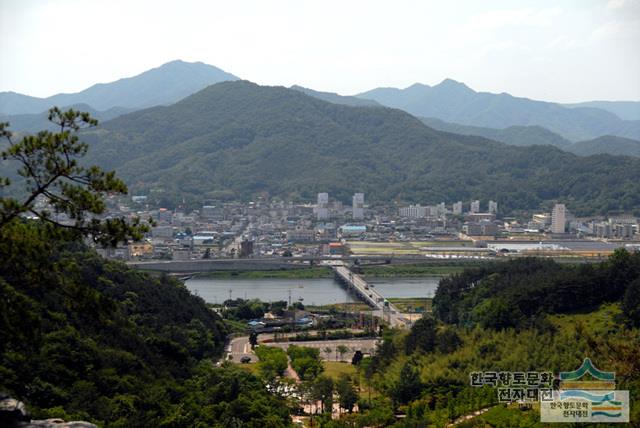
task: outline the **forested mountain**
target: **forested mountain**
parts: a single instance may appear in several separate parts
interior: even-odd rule
[[[48,120],[48,110],[37,114],[21,114],[5,116],[0,115],[0,122],[9,122],[12,130],[16,132],[25,133],[35,133],[41,130],[53,130],[57,127]],[[64,108],[70,108],[81,111],[90,113],[92,117],[102,122],[109,120],[133,110],[120,107],[114,107],[104,111],[98,111],[86,104],[75,104]]]
[[[605,153],[615,155],[622,155],[640,157],[640,141],[619,137],[609,135],[590,140],[577,142],[566,149],[571,152],[582,156],[586,156]]]
[[[371,107],[351,107],[325,102],[293,90],[277,87],[263,87],[245,81],[216,84],[171,106],[146,109],[121,116],[82,136],[91,146],[89,158],[103,167],[116,170],[136,192],[156,192],[175,201],[191,195],[200,198],[228,197],[244,199],[260,194],[312,200],[317,192],[326,191],[346,201],[356,190],[365,192],[369,200],[429,202],[495,198],[506,209],[536,209],[546,202],[562,199],[573,212],[581,214],[617,210],[637,210],[640,206],[640,160],[623,157],[599,156],[583,158],[549,147],[514,147],[476,137],[443,133],[427,127],[414,117],[399,110]]]
[[[136,109],[159,105],[171,104],[208,86],[222,81],[237,80],[237,77],[216,67],[199,62],[190,63],[177,60],[147,71],[135,76],[118,80],[114,82],[94,85],[78,93],[60,94],[45,98],[37,98],[11,92],[0,92],[0,115],[33,114],[39,114],[54,106],[62,107],[85,103],[95,110],[104,111],[116,107],[128,109]]]
[[[587,102],[569,104],[562,104],[565,106],[570,108],[579,107],[589,107],[602,109],[610,112],[625,120],[640,120],[640,101],[589,101]]]
[[[545,145],[552,145],[565,150],[572,144],[572,142],[553,132],[540,126],[512,126],[502,129],[490,128],[457,124],[448,122],[434,118],[420,118],[420,120],[428,126],[441,131],[465,135],[475,135],[480,136],[507,144],[518,146]]]
[[[352,106],[381,106],[381,104],[375,101],[360,98],[352,96],[344,96],[334,93],[317,91],[296,85],[295,85],[290,88],[304,93],[308,95],[328,102]]]
[[[445,121],[468,125],[493,128],[503,128],[511,126],[541,126],[559,134],[568,139],[574,141],[589,139],[607,134],[636,139],[640,139],[640,120],[623,120],[614,114],[598,108],[586,107],[567,108],[558,104],[533,100],[512,96],[506,93],[497,94],[475,91],[462,83],[447,79],[433,87],[421,84],[415,84],[405,89],[387,88],[379,88],[356,95],[361,98],[374,100],[386,106],[402,109],[416,116],[437,118]]]
[[[436,118],[419,118],[424,124],[438,130],[465,135],[477,135],[507,144],[519,146],[542,145],[552,145],[569,152],[582,156],[586,156],[598,154],[608,154],[640,157],[640,141],[608,135],[591,140],[579,141],[574,143],[540,126],[513,126],[502,129],[479,127],[446,122]]]
[[[62,232],[34,222],[15,221],[0,227],[0,389],[25,402],[36,418],[84,419],[105,426],[121,427],[144,426],[212,426],[216,423],[245,423],[252,427],[287,426],[289,419],[287,407],[282,401],[268,394],[262,382],[243,370],[231,367],[215,368],[211,359],[221,358],[227,331],[221,319],[207,307],[202,299],[191,294],[184,285],[169,277],[156,278],[130,269],[120,263],[106,261],[74,239],[67,240]]]

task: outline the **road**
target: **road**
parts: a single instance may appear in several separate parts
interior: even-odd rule
[[[386,302],[384,298],[375,288],[370,286],[360,275],[354,273],[341,262],[336,262],[331,265],[335,272],[355,290],[361,299],[374,308],[374,315],[378,316],[389,323],[393,327],[397,327],[402,328],[409,327],[411,323],[409,319],[396,308],[393,304]]]
[[[242,357],[249,357],[251,360],[251,362],[257,362],[258,360],[257,356],[253,352],[250,345],[248,336],[243,336],[241,337],[233,338],[230,342],[227,348],[227,360],[239,363]]]

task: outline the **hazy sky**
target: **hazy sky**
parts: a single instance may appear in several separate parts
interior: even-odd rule
[[[0,91],[10,90],[36,96],[46,96],[61,92],[76,92],[93,84],[130,76],[175,59],[204,62],[260,84],[291,86],[297,84],[319,90],[351,94],[382,86],[406,87],[415,82],[435,84],[447,77],[462,81],[478,91],[504,92],[536,99],[567,102],[597,99],[620,100],[640,100],[640,0],[546,0],[500,1],[481,0],[413,1],[304,0],[206,1],[184,0],[0,0]]]

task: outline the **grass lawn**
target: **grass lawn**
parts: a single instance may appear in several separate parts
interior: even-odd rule
[[[248,371],[257,376],[260,375],[259,363],[250,363],[248,364],[236,363],[237,366],[243,369]]]
[[[614,328],[618,323],[614,320],[622,315],[619,303],[611,303],[609,304],[604,304],[598,309],[592,312],[582,313],[564,314],[548,315],[549,320],[560,329],[568,329],[573,330],[576,324],[582,324],[586,331],[597,334],[606,334],[609,330]]]
[[[326,311],[330,311],[332,308],[339,312],[367,312],[372,309],[366,304],[362,302],[350,302],[348,303],[344,303],[324,305],[321,306],[305,305],[305,308],[309,310]]]
[[[324,370],[324,374],[330,377],[335,380],[339,379],[339,376],[345,374],[352,375],[356,375],[356,368],[351,364],[346,362],[332,361],[323,361]]]
[[[453,262],[441,264],[431,263],[417,264],[383,265],[373,266],[368,266],[364,265],[361,267],[362,273],[365,277],[411,277],[434,276],[446,276],[452,274],[461,272],[466,268],[478,265],[473,263],[469,263]]]
[[[398,308],[402,312],[408,313],[425,312],[425,306],[428,313],[432,310],[432,299],[428,298],[388,298],[387,300]]]

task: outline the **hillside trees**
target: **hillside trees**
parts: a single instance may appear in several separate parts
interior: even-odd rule
[[[122,218],[97,218],[106,211],[105,196],[109,193],[127,194],[127,188],[123,181],[117,178],[114,172],[106,172],[96,166],[88,167],[81,166],[79,159],[87,153],[88,145],[80,141],[77,134],[80,129],[97,125],[97,121],[88,114],[70,109],[64,112],[55,107],[49,111],[48,120],[59,127],[59,132],[42,131],[34,135],[26,135],[18,142],[13,142],[8,123],[0,123],[0,138],[4,138],[8,143],[8,148],[0,153],[3,160],[18,163],[18,173],[24,180],[26,194],[23,198],[11,197],[0,198],[0,228],[4,227],[23,214],[30,214],[47,223],[91,237],[98,243],[114,245],[129,238],[139,239],[147,229],[138,218],[129,223]],[[0,189],[11,184],[10,178],[0,178]],[[71,222],[60,222],[54,214],[64,214]]]
[[[103,244],[114,244],[121,240],[139,237],[145,228],[140,224],[114,219],[101,219],[107,193],[127,191],[125,185],[112,174],[96,168],[85,169],[77,163],[87,148],[74,135],[82,123],[93,124],[87,115],[73,111],[63,112],[53,109],[50,116],[60,124],[61,132],[42,132],[14,144],[5,124],[1,129],[10,146],[2,153],[10,165],[17,165],[26,185],[26,197],[1,195],[0,210],[0,389],[25,402],[35,418],[83,419],[109,427],[155,426],[290,426],[286,403],[267,393],[262,382],[249,373],[227,366],[216,368],[211,361],[221,355],[227,330],[222,320],[180,282],[165,275],[155,278],[112,261],[106,261],[85,245],[85,236]],[[59,221],[55,213],[66,215],[71,221]],[[2,183],[5,191],[10,183],[5,178]]]

